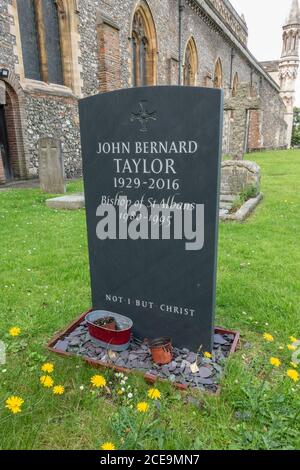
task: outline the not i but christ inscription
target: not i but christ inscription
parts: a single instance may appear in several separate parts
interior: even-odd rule
[[[171,337],[174,345],[195,350],[211,350],[214,325],[220,163],[223,98],[221,90],[192,87],[172,87],[137,88],[93,96],[80,101],[81,134],[93,308],[114,311],[132,318],[134,325],[134,334],[142,339],[164,336]]]

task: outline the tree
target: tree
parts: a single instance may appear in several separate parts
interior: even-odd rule
[[[294,108],[294,120],[293,125],[292,142],[292,146],[299,146],[300,144],[300,108]]]

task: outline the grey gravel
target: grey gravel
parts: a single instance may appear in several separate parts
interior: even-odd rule
[[[152,362],[151,354],[147,345],[134,337],[131,342],[128,350],[116,354],[110,358],[106,349],[101,347],[88,335],[87,325],[84,321],[70,333],[58,341],[55,346],[55,349],[99,361],[108,365],[114,365],[125,369],[138,370],[151,375],[176,383],[216,393],[224,368],[224,361],[229,354],[232,343],[234,339],[234,335],[228,334],[223,335],[219,334],[214,334],[214,346],[212,359],[204,358],[201,353],[196,353],[185,348],[181,349],[173,347],[173,360],[168,364],[160,366]],[[200,370],[193,373],[190,366],[196,362]]]
[[[60,340],[56,343],[55,348],[55,349],[65,352],[67,351],[69,345],[69,341],[62,341]]]

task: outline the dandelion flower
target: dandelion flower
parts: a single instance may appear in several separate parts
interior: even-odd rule
[[[9,334],[10,336],[15,337],[19,336],[21,332],[21,329],[18,327],[12,327],[11,329],[10,327]]]
[[[293,337],[295,336],[290,336],[290,338],[289,338],[292,344],[293,343],[294,343],[298,341],[297,338]]]
[[[295,382],[298,382],[299,380],[299,374],[296,370],[290,369],[287,372],[287,376]]]
[[[273,342],[274,341],[274,337],[270,334],[269,333],[265,333],[264,332],[263,337],[265,340],[265,341],[269,342]]]
[[[106,382],[105,378],[101,375],[94,375],[91,379],[91,383],[93,387],[100,388],[102,388],[106,386]]]
[[[281,362],[278,358],[272,357],[270,359],[270,364],[275,367],[277,368],[280,367],[281,363]]]
[[[159,400],[161,398],[161,394],[159,390],[156,388],[153,388],[149,389],[148,393],[148,397],[153,400]]]
[[[208,352],[204,352],[204,357],[208,359],[211,359],[212,358],[212,354]]]
[[[63,395],[65,391],[64,387],[60,385],[58,385],[54,387],[53,390],[53,394],[56,395]]]
[[[40,377],[40,383],[46,388],[52,388],[54,383],[53,379],[49,375],[45,375]]]
[[[49,374],[53,372],[54,370],[54,365],[51,363],[44,363],[41,368],[42,371]]]
[[[109,450],[116,450],[115,445],[111,442],[105,442],[101,447],[101,449],[106,451]]]
[[[122,395],[124,392],[121,390],[123,389],[119,389],[117,392],[118,395]]]
[[[137,405],[137,411],[141,413],[146,413],[149,409],[149,404],[146,402],[139,402]]]
[[[5,407],[14,414],[20,413],[22,411],[21,408],[24,403],[24,400],[20,397],[16,396],[12,396],[8,398],[5,403]]]
[[[297,347],[292,344],[290,344],[286,347],[288,347],[289,351],[296,351],[297,348],[295,348]]]

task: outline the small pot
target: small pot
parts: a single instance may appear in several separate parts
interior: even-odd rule
[[[85,318],[88,326],[88,330],[90,335],[93,339],[100,347],[110,349],[119,352],[126,350],[130,346],[131,335],[133,323],[131,319],[122,315],[106,311],[96,310],[98,311],[92,311],[87,314]],[[99,326],[94,322],[107,317],[111,317],[115,322],[115,329],[108,329],[109,324],[105,324],[105,326]]]
[[[149,346],[151,353],[153,361],[154,362],[159,365],[162,365],[167,364],[171,362],[173,357],[173,352],[172,348],[171,339],[169,338],[160,338],[149,341]]]

